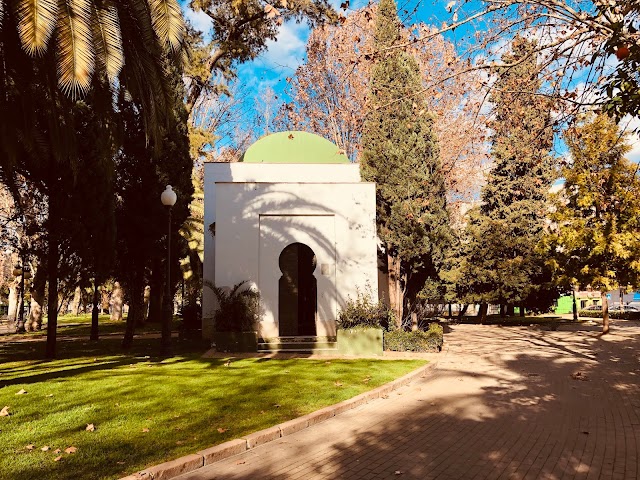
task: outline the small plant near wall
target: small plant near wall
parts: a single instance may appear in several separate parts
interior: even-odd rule
[[[384,339],[384,350],[404,352],[427,352],[440,351],[443,343],[443,327],[436,323],[431,323],[426,331],[420,330],[414,331],[396,330],[385,332]]]
[[[370,287],[368,285],[363,293],[358,288],[356,298],[348,297],[347,301],[343,309],[339,313],[337,323],[337,328],[343,330],[357,328],[380,328],[387,329],[394,324],[393,312],[383,303],[373,299],[371,293]]]
[[[244,287],[247,281],[240,282],[232,287],[217,287],[208,281],[204,284],[213,291],[218,302],[218,308],[214,315],[214,327],[216,332],[253,332],[260,318],[260,304],[259,300],[260,296],[258,292]]]

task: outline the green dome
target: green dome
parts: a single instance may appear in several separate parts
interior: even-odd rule
[[[339,164],[350,163],[345,153],[334,144],[324,138],[317,135],[301,131],[286,131],[268,135],[260,139],[249,147],[244,154],[241,161],[249,163],[286,163],[309,164]]]

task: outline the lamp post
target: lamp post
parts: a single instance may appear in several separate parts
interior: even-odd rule
[[[167,241],[167,247],[165,289],[163,305],[162,331],[161,338],[161,356],[171,356],[171,334],[172,312],[171,289],[170,281],[171,275],[170,260],[171,244],[171,209],[175,204],[177,200],[177,196],[170,185],[167,185],[165,190],[161,193],[161,202],[166,207],[168,220]]]

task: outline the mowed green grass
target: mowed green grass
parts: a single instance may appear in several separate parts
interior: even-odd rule
[[[175,358],[161,360],[152,356],[158,349],[158,340],[139,340],[130,355],[119,354],[119,339],[104,340],[97,344],[80,341],[59,342],[60,359],[53,361],[37,360],[44,346],[39,342],[0,344],[0,409],[8,405],[11,416],[0,418],[0,479],[94,479],[115,478],[282,422],[349,398],[385,383],[423,365],[425,361],[269,359],[232,359],[230,366],[225,366],[226,359],[202,359],[203,346],[177,344]],[[76,453],[64,453],[68,447],[76,447]],[[86,431],[87,424],[95,425],[95,431]],[[27,394],[16,395],[22,388]]]

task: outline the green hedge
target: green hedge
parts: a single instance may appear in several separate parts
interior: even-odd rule
[[[609,318],[614,319],[636,320],[640,320],[640,312],[629,312],[613,311],[609,311]],[[596,311],[591,310],[587,311],[578,311],[580,317],[595,318],[602,318],[602,311]]]
[[[384,349],[389,351],[408,352],[427,352],[440,351],[443,343],[443,329],[439,324],[431,323],[427,331],[409,331],[397,330],[389,331],[384,333]]]

